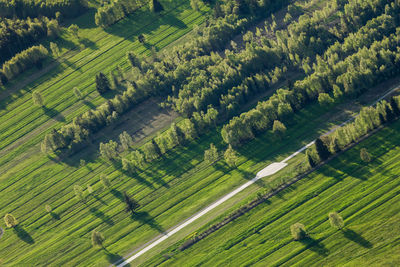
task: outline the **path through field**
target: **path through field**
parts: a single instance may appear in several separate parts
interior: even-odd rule
[[[184,228],[217,207],[222,204],[248,187],[264,177],[272,175],[276,173],[287,166],[287,162],[294,157],[305,150],[313,144],[315,140],[304,146],[280,162],[273,163],[268,166],[257,173],[256,177],[242,185],[210,205],[197,213],[193,215],[174,227],[167,231],[161,234],[141,247],[132,252],[128,258],[119,261],[114,264],[118,267],[122,267],[128,264],[134,260]],[[392,88],[385,92],[385,94],[372,103],[371,106],[400,89],[400,85]],[[325,134],[328,134],[332,132],[337,128],[344,125],[352,120],[358,116],[356,114],[343,123],[335,127]],[[291,186],[290,182],[287,186]],[[280,189],[285,189],[286,187]]]

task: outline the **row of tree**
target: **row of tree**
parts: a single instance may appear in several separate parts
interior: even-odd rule
[[[65,17],[69,18],[78,16],[87,10],[87,0],[60,0],[54,1],[32,0],[15,0],[11,1],[7,0],[0,0],[0,17],[15,18],[13,17],[21,18],[25,18],[29,17],[33,18],[42,16],[55,18],[57,12],[61,13]]]
[[[34,66],[40,67],[42,62],[48,55],[48,50],[44,46],[40,45],[38,46],[33,46],[15,55],[12,59],[8,61],[3,64],[2,73],[6,78],[7,80],[11,80],[24,71]],[[1,77],[1,72],[0,75]]]
[[[12,58],[16,54],[28,48],[36,43],[42,38],[46,36],[53,37],[57,37],[61,30],[57,20],[54,19],[50,20],[46,17],[22,20],[18,19],[10,19],[0,18],[0,66],[6,61]]]
[[[322,136],[316,139],[315,144],[307,149],[306,153],[309,165],[312,167],[316,166],[317,164],[342,150],[352,143],[356,142],[361,138],[381,125],[393,121],[400,116],[400,96],[396,96],[391,98],[389,102],[384,100],[377,103],[376,107],[366,107],[361,110],[359,114],[353,122],[344,126],[338,128],[333,132],[327,135]],[[370,157],[367,151],[362,150],[360,155],[362,160],[368,162]]]

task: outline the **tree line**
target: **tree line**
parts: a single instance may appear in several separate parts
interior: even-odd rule
[[[25,18],[29,17],[34,18],[43,16],[51,18],[55,18],[58,11],[63,17],[70,18],[75,17],[81,14],[87,10],[86,0],[58,0],[54,1],[32,0],[15,0],[11,1],[7,0],[0,0],[0,17],[15,18]]]

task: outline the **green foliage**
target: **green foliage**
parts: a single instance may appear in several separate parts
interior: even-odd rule
[[[107,175],[104,174],[100,174],[100,181],[105,189],[109,189],[111,188],[111,184],[107,176]]]
[[[12,228],[16,227],[18,225],[18,221],[17,220],[12,214],[7,213],[4,217],[4,220],[7,227]]]
[[[225,161],[228,165],[228,166],[232,167],[236,167],[239,158],[238,157],[238,153],[233,149],[231,145],[229,145],[227,149],[224,153],[224,157]]]
[[[91,236],[92,246],[96,248],[100,248],[103,247],[103,243],[105,240],[105,239],[102,233],[96,230],[93,230]]]
[[[110,161],[115,160],[118,158],[118,153],[117,151],[118,145],[115,141],[111,140],[107,143],[100,143],[99,151],[101,156],[106,159]]]
[[[60,51],[57,44],[52,42],[50,42],[50,48],[52,53],[54,57],[58,58],[60,55]]]
[[[76,87],[74,87],[73,90],[73,92],[76,98],[80,100],[84,99],[83,98],[83,96],[80,90]]]
[[[204,151],[204,161],[208,163],[208,164],[212,164],[217,161],[219,156],[218,151],[214,144],[211,143],[210,146],[210,148]]]
[[[34,91],[32,94],[32,98],[33,102],[35,105],[40,107],[44,106],[44,100],[42,94],[40,92]]]
[[[74,191],[76,198],[80,201],[86,202],[85,201],[86,199],[84,195],[83,189],[82,187],[78,185],[74,185]]]
[[[321,161],[323,161],[329,158],[330,154],[330,153],[326,145],[321,139],[322,138],[317,138],[315,141],[315,145],[316,151]]]
[[[164,10],[163,6],[161,4],[158,0],[149,0],[149,8],[151,12],[160,12]]]
[[[92,194],[94,191],[91,185],[87,184],[87,188],[88,194]]]
[[[116,0],[107,2],[103,5],[97,9],[95,16],[95,21],[96,25],[105,28],[117,22],[140,8],[143,4],[144,0],[139,0],[135,1],[129,0]]]
[[[344,222],[342,217],[336,212],[330,212],[328,215],[331,226],[338,229],[342,229],[344,226]]]
[[[75,38],[79,39],[79,27],[75,24],[71,24],[68,28],[69,33],[75,37]]]
[[[281,122],[277,120],[274,120],[272,131],[274,134],[280,138],[284,138],[283,137],[287,129],[285,125]]]
[[[119,139],[122,147],[124,151],[126,151],[131,148],[132,148],[134,143],[132,137],[125,131],[119,135]]]
[[[299,241],[307,237],[307,232],[304,225],[300,223],[296,223],[292,225],[291,225],[290,229],[292,236],[295,241]]]
[[[110,83],[106,75],[101,72],[97,75],[96,76],[96,90],[101,94],[103,94],[111,90]]]
[[[362,148],[360,151],[360,156],[361,160],[367,163],[371,161],[371,156],[367,150],[366,148]]]
[[[45,207],[46,212],[51,213],[52,211],[52,207],[48,204],[46,204]]]
[[[329,94],[325,93],[320,93],[318,96],[318,101],[321,106],[329,106],[333,104],[334,103],[334,99],[332,97],[331,98]]]

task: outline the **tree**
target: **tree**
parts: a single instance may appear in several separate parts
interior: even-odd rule
[[[328,215],[331,226],[338,229],[342,229],[344,226],[344,222],[342,217],[336,212],[330,212]]]
[[[96,87],[97,91],[101,94],[108,92],[110,89],[111,91],[110,83],[106,75],[101,72],[97,75],[96,76]]]
[[[75,38],[79,39],[79,27],[75,24],[71,24],[68,28],[68,30]]]
[[[366,148],[362,148],[360,151],[360,157],[362,161],[366,162],[370,162],[371,160],[371,156],[367,150]]]
[[[233,149],[231,145],[230,144],[224,154],[224,158],[229,167],[236,167],[238,159],[238,153]]]
[[[393,97],[390,98],[390,103],[391,109],[392,109],[395,116],[399,116],[400,114],[400,110],[395,98]]]
[[[97,248],[101,248],[103,247],[103,243],[105,239],[101,232],[94,230],[93,229],[91,236],[92,246]]]
[[[158,158],[159,154],[158,155],[157,150],[155,144],[152,142],[148,142],[143,146],[143,150],[147,161],[151,161],[157,158]]]
[[[200,10],[199,9],[199,0],[191,0],[190,3],[192,9],[196,11]]]
[[[127,53],[127,58],[129,62],[132,67],[136,67],[140,69],[141,69],[141,62],[137,55],[134,52],[130,51],[128,52]],[[141,42],[140,40],[138,41],[142,43],[145,41]]]
[[[118,156],[118,154],[117,149],[118,145],[115,141],[111,140],[110,139],[109,143],[100,143],[100,149],[99,147],[100,154],[102,157],[108,160],[115,160]]]
[[[317,153],[321,160],[322,161],[326,160],[330,155],[330,153],[328,149],[324,143],[321,139],[322,138],[317,138],[315,142],[315,145]]]
[[[287,129],[285,125],[281,122],[278,120],[274,120],[272,132],[281,139],[286,131]]]
[[[295,241],[298,241],[303,239],[307,237],[307,233],[304,225],[300,223],[295,223],[290,227],[291,233]]]
[[[74,192],[76,197],[79,201],[83,201],[84,203],[85,199],[83,189],[82,187],[78,185],[74,185]]]
[[[125,151],[132,147],[134,143],[132,137],[125,131],[119,135],[120,142],[123,149]]]
[[[160,12],[164,10],[163,6],[161,4],[158,0],[150,0],[149,3],[149,7],[152,12]]]
[[[89,194],[92,194],[94,191],[91,185],[87,184],[87,190]]]
[[[204,154],[204,160],[209,164],[211,164],[218,160],[218,153],[217,149],[213,143],[211,143],[210,146],[210,148],[205,151]]]
[[[320,93],[318,97],[318,101],[321,106],[329,106],[333,104],[334,102],[334,100],[329,94],[325,93]]]
[[[52,207],[48,204],[46,204],[45,207],[46,212],[51,213],[52,211]]]
[[[73,92],[77,99],[81,100],[82,98],[83,100],[83,96],[80,90],[76,87],[74,87],[73,90]]]
[[[146,39],[145,41],[145,36],[142,34],[141,33],[138,37],[138,41],[141,43],[145,43]]]
[[[34,91],[32,94],[33,103],[38,106],[41,107],[43,107],[44,103],[44,101],[43,97],[40,92]]]
[[[140,204],[136,201],[133,199],[131,199],[127,193],[128,192],[124,192],[123,194],[125,205],[126,203],[126,212],[132,212],[132,214],[134,214],[136,209],[140,207]]]
[[[57,44],[53,42],[50,42],[50,48],[52,52],[53,56],[55,56],[57,59],[60,55],[60,51],[59,48]]]
[[[103,188],[109,189],[111,186],[111,184],[108,178],[105,174],[101,174],[100,176],[100,180],[102,184],[105,187]]]
[[[18,225],[18,221],[17,220],[12,214],[7,213],[4,217],[4,220],[7,227],[12,228],[16,227]]]

